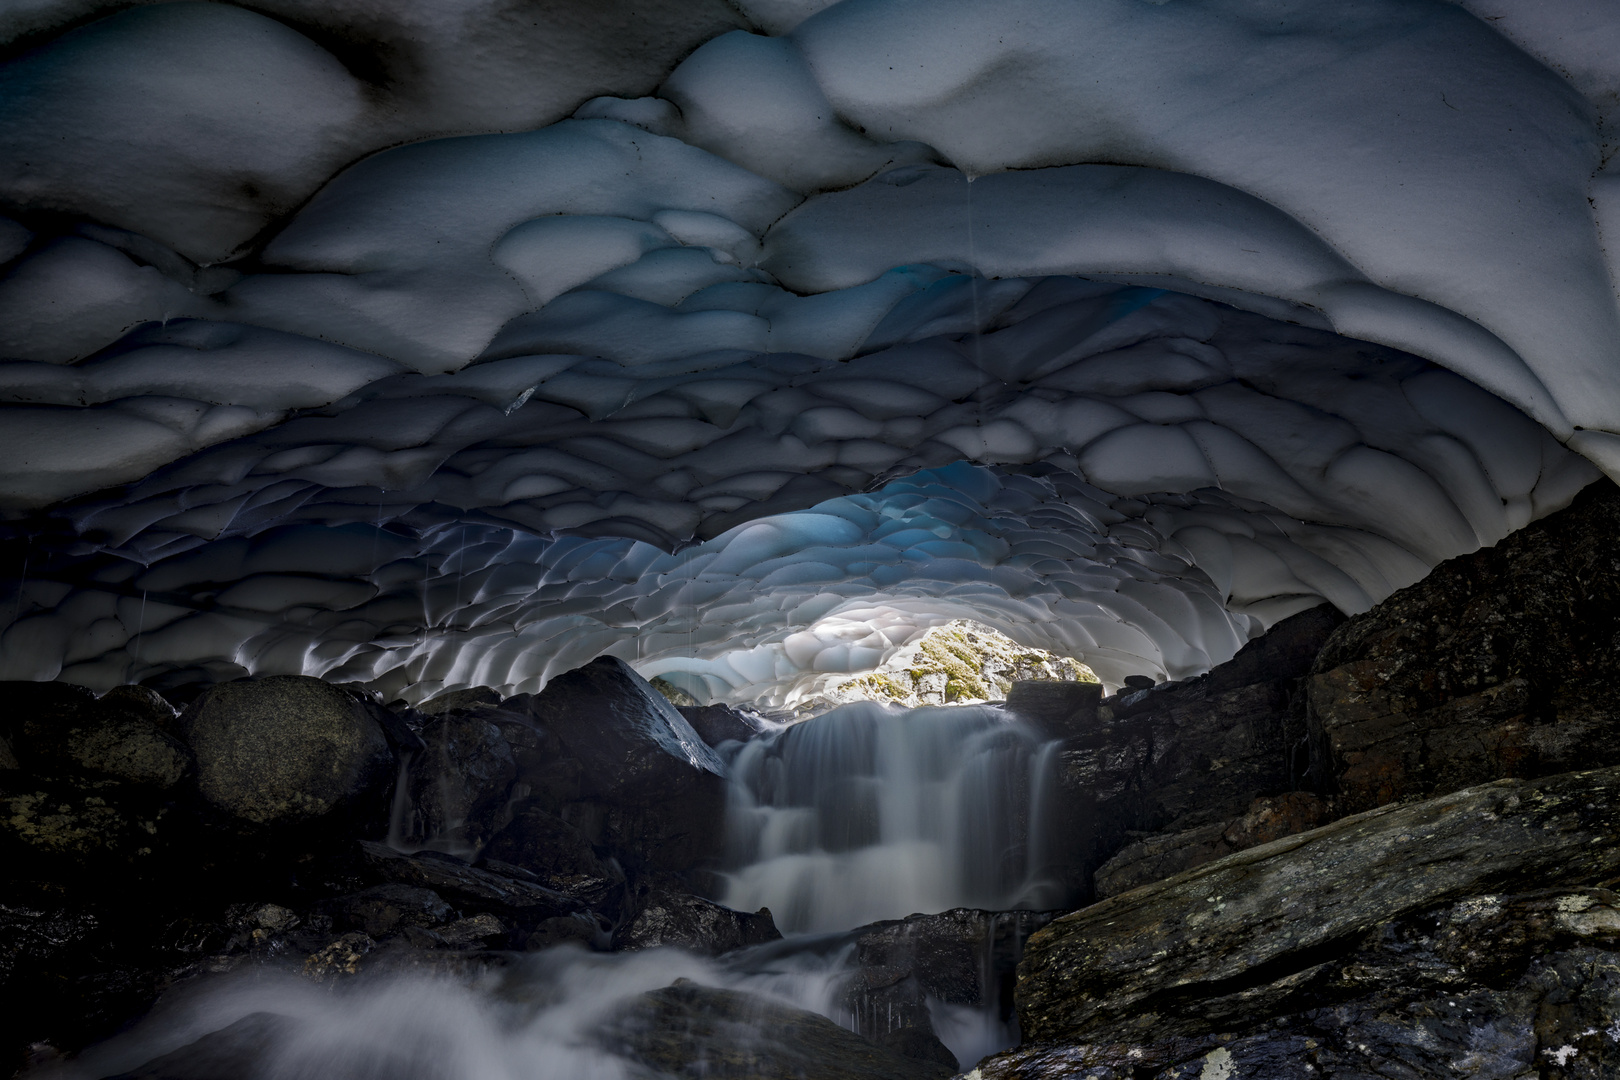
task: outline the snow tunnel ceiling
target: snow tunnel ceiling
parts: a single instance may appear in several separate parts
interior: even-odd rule
[[[1620,172],[1611,169],[1620,99],[1620,14],[1601,0],[1371,0],[1345,5],[1267,0],[681,0],[666,2],[267,0],[240,4],[30,0],[0,12],[0,548],[6,579],[0,676],[170,686],[258,672],[308,672],[414,698],[470,683],[523,691],[606,650],[712,698],[788,703],[821,680],[872,667],[926,627],[965,616],[1090,663],[1109,683],[1135,672],[1181,678],[1219,662],[1276,619],[1322,601],[1361,611],[1446,558],[1494,542],[1620,466],[1620,309],[1615,290]]]

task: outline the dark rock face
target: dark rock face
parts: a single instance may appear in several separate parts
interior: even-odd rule
[[[1309,682],[1312,729],[1324,767],[1346,812],[1510,776],[1530,777],[1620,763],[1620,548],[1620,487],[1602,480],[1583,491],[1569,508],[1522,529],[1492,548],[1446,561],[1426,578],[1338,628],[1316,659]]]
[[[413,834],[424,841],[430,838],[470,851],[479,849],[500,827],[517,767],[513,753],[499,726],[477,710],[463,711],[448,709],[432,717],[419,731],[425,748],[412,756],[408,769],[408,785],[415,816]]]
[[[1441,903],[1494,891],[1608,880],[1620,872],[1620,769],[1606,769],[1531,781],[1505,780],[1415,804],[1381,808],[1234,855],[1058,919],[1029,939],[1020,969],[1017,1004],[1025,1037],[1035,1041],[1116,1042],[1199,1036],[1279,1014],[1323,964],[1341,956],[1363,935],[1379,926]]]
[[[192,768],[192,756],[187,747],[158,724],[172,721],[173,713],[156,693],[137,686],[122,694],[110,693],[99,701],[86,690],[66,684],[7,683],[3,691],[9,695],[4,734],[19,764],[34,771],[83,773],[166,789],[179,782]]]
[[[1095,894],[1100,900],[1173,875],[1237,851],[1318,827],[1335,817],[1333,803],[1309,792],[1294,791],[1255,799],[1243,816],[1233,821],[1218,821],[1189,829],[1148,835],[1130,842],[1095,871],[1094,879]]]
[[[1051,913],[986,911],[965,908],[873,924],[856,930],[856,970],[842,988],[842,1004],[857,1031],[905,1056],[956,1066],[955,1059],[939,1040],[933,1026],[927,1000],[988,1008],[1005,1020],[1011,1015],[1015,972],[1027,937],[1052,919]]]
[[[260,1075],[268,1051],[296,1025],[287,1018],[268,1013],[253,1013],[219,1031],[210,1033],[180,1048],[108,1080],[240,1080]]]
[[[547,886],[592,908],[600,907],[624,882],[624,875],[617,867],[603,860],[579,831],[540,806],[531,804],[522,809],[482,850],[482,860],[494,860],[521,868],[538,876]]]
[[[1013,682],[1007,696],[1005,709],[1033,725],[1046,739],[1065,738],[1095,729],[1102,691],[1101,684],[1021,680]]]
[[[683,716],[702,740],[712,748],[728,741],[746,742],[759,734],[759,729],[741,712],[724,705],[693,705],[678,707],[677,711]]]
[[[694,1078],[732,1078],[736,1080],[943,1080],[954,1072],[949,1066],[900,1056],[817,1015],[735,991],[709,988],[682,979],[670,987],[645,994],[611,1020],[601,1031],[603,1044],[662,1075]]]
[[[764,907],[755,913],[739,912],[664,883],[657,883],[639,889],[635,901],[635,915],[614,936],[615,948],[629,950],[665,946],[677,946],[702,955],[716,956],[736,949],[782,939],[769,910]]]
[[[538,800],[582,833],[595,846],[620,853],[655,870],[686,871],[718,860],[726,799],[725,765],[675,708],[620,659],[605,656],[552,680],[538,696],[504,702],[503,711],[516,718],[516,709],[527,709],[527,719],[514,719],[507,733],[516,753],[520,781],[529,785]]]
[[[516,913],[525,913],[536,919],[569,913],[580,909],[579,902],[533,881],[496,873],[486,868],[475,867],[455,857],[435,852],[406,855],[375,842],[362,842],[360,846],[367,864],[375,874],[391,882],[433,890],[441,895],[469,905]]]
[[[1248,813],[1257,798],[1280,796],[1305,786],[1308,768],[1303,680],[1315,651],[1343,618],[1324,605],[1283,620],[1225,664],[1186,682],[1127,692],[1100,702],[1092,726],[1066,738],[1058,748],[1059,811],[1050,831],[1067,841],[1053,856],[1052,872],[1083,902],[1093,895],[1092,873],[1129,843],[1156,834],[1155,845],[1127,861],[1148,857],[1150,865],[1130,879],[1150,880],[1160,866],[1172,872],[1233,850],[1225,835]],[[1120,882],[1110,876],[1103,887],[1116,888]]]
[[[375,793],[393,778],[394,755],[381,725],[360,698],[316,679],[298,676],[279,676],[222,683],[206,691],[180,716],[179,727],[196,756],[198,786],[206,801],[246,821],[258,824],[311,820]]]
[[[347,929],[360,930],[374,939],[408,926],[429,927],[445,923],[454,918],[453,909],[434,890],[390,882],[334,901],[330,906],[335,919]]]

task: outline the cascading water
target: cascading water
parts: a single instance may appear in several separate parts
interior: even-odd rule
[[[784,933],[842,930],[878,920],[956,908],[1050,910],[1063,900],[1058,884],[1041,876],[1039,802],[1049,755],[1042,755],[1040,738],[997,708],[972,706],[902,710],[872,702],[858,702],[743,745],[732,760],[733,795],[728,824],[732,868],[720,901],[743,911],[768,906]]]
[[[1055,880],[1043,874],[1041,794],[1053,763],[1050,745],[999,708],[984,706],[904,708],[860,701],[742,743],[722,744],[730,765],[729,859],[720,901],[746,911],[769,905],[786,939],[707,961],[673,948],[598,955],[570,945],[516,958],[502,970],[380,971],[326,990],[292,975],[241,973],[196,985],[132,1030],[55,1073],[65,1080],[95,1080],[215,1032],[219,1054],[249,1048],[263,1075],[294,1080],[381,1075],[451,1077],[468,1080],[628,1080],[648,1074],[620,1054],[605,1022],[645,993],[684,979],[810,1010],[868,1036],[881,1036],[892,1013],[853,989],[858,935],[848,931],[876,921],[965,907],[995,911],[1052,910],[1065,900]],[[931,1026],[964,1068],[1017,1040],[989,962],[1000,935],[1022,937],[1020,917],[991,918],[976,979],[983,995],[977,1006],[926,999]],[[443,847],[451,834],[405,844],[410,796],[396,793],[392,839],[412,849]]]

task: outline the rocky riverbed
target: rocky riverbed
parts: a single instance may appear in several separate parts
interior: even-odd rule
[[[571,1012],[571,1049],[624,1076],[979,1077],[1599,1077],[1620,1069],[1620,754],[1615,701],[1620,701],[1620,491],[1601,482],[1564,510],[1348,619],[1326,607],[1292,616],[1203,677],[1103,695],[1096,683],[1013,681],[1003,715],[1010,734],[1040,748],[1021,854],[1063,900],[1057,912],[949,910],[784,941],[770,910],[737,911],[715,902],[726,866],[730,761],[770,725],[721,705],[677,708],[620,660],[601,658],[516,699],[471,689],[409,709],[360,688],[289,676],[237,681],[163,697],[141,686],[95,695],[63,683],[0,686],[0,856],[0,972],[9,1005],[0,1015],[9,1068],[35,1075],[215,1078],[365,1074],[370,1064],[302,1066],[315,1022],[295,989],[175,1042],[140,1035],[210,987],[250,976],[326,994],[346,1018],[364,988],[425,979],[508,1017],[502,1032],[554,1024],[568,991],[555,972],[610,961],[635,974]],[[1023,1038],[979,1063],[949,1049],[981,1045],[950,1028],[972,1015]]]

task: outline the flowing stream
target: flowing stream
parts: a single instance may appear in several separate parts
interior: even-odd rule
[[[1041,807],[1053,756],[1035,737],[997,708],[977,706],[902,709],[858,702],[742,744],[725,744],[732,775],[727,868],[719,901],[744,911],[769,906],[786,940],[708,960],[671,948],[602,955],[571,946],[518,956],[498,969],[379,972],[325,986],[287,971],[258,967],[194,984],[163,1002],[146,1021],[53,1074],[90,1080],[123,1072],[213,1032],[255,1062],[254,1080],[344,1080],[362,1077],[486,1080],[647,1080],[655,1074],[615,1053],[601,1033],[602,1020],[639,995],[683,979],[793,1005],[869,1033],[883,1023],[845,993],[856,957],[854,928],[880,920],[967,906],[995,911],[1053,909],[1064,897],[1042,874]],[[977,1007],[926,1001],[931,1024],[965,1069],[1017,1037],[1001,1014],[987,967],[980,970],[987,1000]]]

